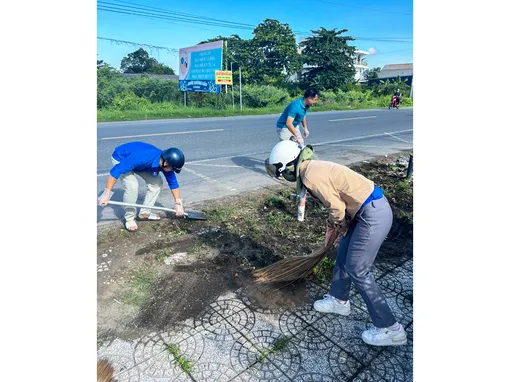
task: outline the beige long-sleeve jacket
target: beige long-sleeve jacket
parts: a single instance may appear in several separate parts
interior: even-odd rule
[[[318,198],[329,211],[328,224],[347,228],[350,220],[354,217],[361,206],[374,190],[374,182],[368,179],[343,165],[328,161],[313,160],[309,161],[305,161],[300,165],[299,174],[304,185],[314,196]]]

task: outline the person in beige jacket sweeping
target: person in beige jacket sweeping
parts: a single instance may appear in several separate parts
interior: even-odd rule
[[[370,269],[382,244],[392,225],[393,216],[391,208],[382,190],[370,180],[343,165],[328,161],[312,160],[313,148],[309,145],[301,150],[295,142],[289,140],[280,142],[274,146],[266,163],[266,170],[270,176],[296,182],[296,193],[300,194],[304,188],[327,208],[329,213],[326,223],[326,243],[332,234],[340,237],[335,265],[329,293],[321,300],[315,301],[313,306],[316,311],[346,316],[350,314],[349,294],[352,282],[357,287],[368,309],[374,328],[362,332],[362,340],[370,345],[379,346],[406,345],[407,341],[406,333],[402,325],[397,322]]]

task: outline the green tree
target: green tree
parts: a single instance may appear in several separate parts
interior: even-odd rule
[[[266,19],[255,28],[253,33],[254,35],[250,45],[252,52],[247,52],[251,58],[250,66],[253,67],[252,82],[262,84],[272,84],[283,81],[288,76],[296,73],[302,66],[302,59],[298,52],[298,45],[294,34],[288,24],[283,24],[276,20],[272,19]]]
[[[355,39],[350,36],[341,36],[347,29],[338,30],[334,29],[328,30],[322,27],[320,30],[312,30],[313,36],[308,38],[301,42],[300,46],[303,48],[302,53],[305,65],[311,66],[303,73],[302,80],[303,87],[315,86],[322,90],[337,89],[354,80],[355,72],[353,61],[354,52],[356,48],[347,44]]]
[[[262,59],[262,55],[261,51],[255,50],[252,44],[252,40],[244,40],[238,34],[234,34],[229,37],[224,37],[220,35],[215,38],[200,42],[200,44],[222,40],[224,41],[223,57],[224,67],[228,70],[232,69],[234,77],[239,78],[239,68],[241,68],[242,74],[242,80],[243,84],[249,84],[254,82],[253,79],[255,72],[255,67],[254,63],[258,62]]]
[[[381,68],[379,67],[375,68],[372,68],[365,72],[365,79],[376,79],[378,78],[378,74],[381,70]]]
[[[147,73],[156,74],[175,75],[175,73],[173,69],[163,64],[158,62],[154,59],[151,59],[155,61],[154,63]]]
[[[112,68],[111,66],[102,60],[97,60],[97,69],[104,68]]]
[[[125,57],[121,61],[121,69],[123,73],[137,73],[160,74],[175,74],[173,69],[159,62],[155,59],[149,56],[148,52],[143,49],[144,48],[140,48],[134,52],[130,53]]]
[[[288,24],[281,24],[278,20],[267,19],[254,29],[252,39],[245,40],[234,34],[229,37],[220,36],[202,42],[199,44],[221,40],[225,41],[223,58],[228,70],[231,62],[234,76],[238,77],[240,68],[241,68],[243,84],[259,84],[263,85],[283,83],[288,76],[297,72],[302,66],[302,60],[297,50],[298,47],[295,36]]]

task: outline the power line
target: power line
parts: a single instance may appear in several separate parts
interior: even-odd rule
[[[198,18],[192,18],[181,16],[172,16],[164,14],[154,11],[136,10],[136,9],[124,6],[120,6],[98,5],[98,10],[119,13],[127,14],[151,18],[164,19],[162,20],[180,21],[195,24],[209,25],[212,26],[233,28],[249,30],[253,29],[251,26],[246,26],[234,24],[230,24],[230,22],[219,22],[207,20],[202,20]],[[98,3],[102,3],[99,0]]]
[[[125,4],[137,5],[139,7],[132,7],[135,8],[149,10],[153,10],[160,11],[160,13],[164,13],[172,15],[181,16],[206,20],[214,21],[224,23],[235,24],[243,26],[254,27],[253,25],[222,20],[215,19],[207,17],[194,15],[180,12],[171,11],[161,8],[153,7],[126,1],[116,0],[110,0],[118,3]],[[113,5],[113,4],[102,1],[98,1],[98,3],[103,3]]]
[[[129,41],[115,39],[103,37],[98,36],[97,39],[113,42],[120,44],[123,44],[138,47],[147,47],[151,49],[160,50],[164,50],[170,53],[177,54],[179,49],[167,47],[161,46],[157,46],[145,43],[141,43]],[[414,49],[404,49],[402,50],[397,50],[388,52],[384,52],[380,53],[379,52],[370,54],[370,56],[385,54],[401,52],[407,51],[411,51]]]
[[[122,40],[113,39],[109,38],[101,37],[98,36],[97,39],[104,40],[117,43],[119,44],[123,44],[138,47],[147,47],[150,49],[163,50],[167,51],[170,53],[178,54],[178,50],[174,48],[165,47],[161,46],[157,46],[143,43],[140,43]]]
[[[375,12],[379,12],[392,14],[405,15],[412,16],[413,14],[388,11],[381,10],[364,7],[358,6],[349,5],[335,2],[326,0],[317,0],[326,3],[334,4],[336,5],[353,8],[362,9]]]
[[[248,30],[256,28],[258,26],[247,24],[215,19],[183,13],[163,10],[159,11],[160,8],[141,6],[134,7],[130,6],[118,5],[103,1],[98,1],[98,10],[103,11],[145,17],[153,19],[159,19],[171,21],[175,21],[193,24],[199,24],[220,27]],[[364,41],[384,42],[393,43],[412,43],[412,41],[399,40],[392,38],[385,38],[353,37],[355,40]],[[300,35],[313,36],[311,32],[294,31],[295,34]],[[113,0],[121,3],[136,4],[117,0]]]

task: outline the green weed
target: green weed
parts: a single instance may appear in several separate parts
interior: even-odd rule
[[[151,272],[151,270],[142,266],[133,271],[128,279],[127,284],[120,297],[121,301],[125,304],[130,305],[141,306],[149,299],[152,288],[158,279],[155,274]]]
[[[178,346],[174,344],[166,344],[166,349],[174,358],[178,364],[185,373],[189,375],[191,371],[192,367],[192,363],[183,356]]]

